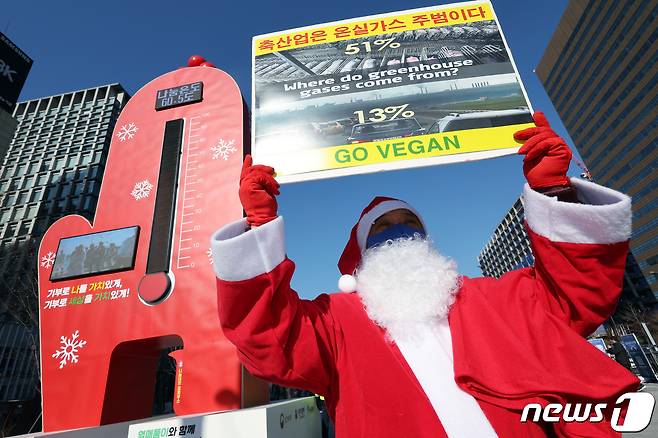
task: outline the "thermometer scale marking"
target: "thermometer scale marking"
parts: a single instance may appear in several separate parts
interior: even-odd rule
[[[204,195],[196,187],[200,181],[198,175],[199,161],[197,157],[203,155],[200,144],[206,139],[201,136],[205,127],[202,123],[202,119],[210,114],[204,113],[189,118],[188,145],[183,172],[184,182],[182,189],[181,216],[178,247],[177,264],[177,269],[195,268],[196,264],[193,260],[194,251],[198,250],[199,242],[195,240],[193,234],[202,229],[195,222],[195,216],[202,214],[202,210],[196,206],[196,200]]]

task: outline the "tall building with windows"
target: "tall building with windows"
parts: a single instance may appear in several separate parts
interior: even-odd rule
[[[528,236],[523,225],[524,215],[524,209],[520,197],[507,213],[494,231],[493,235],[481,251],[478,257],[478,263],[483,275],[497,278],[509,271],[524,267],[531,267],[534,263],[534,258],[532,253]]]
[[[0,260],[0,276],[11,286],[25,270],[32,270],[37,265],[32,254],[18,249],[36,248],[26,243],[37,243],[50,224],[64,215],[75,213],[93,219],[100,184],[115,122],[129,96],[118,83],[19,103],[15,108],[13,116],[19,124],[0,171],[0,246],[3,254],[12,253],[11,259]]]
[[[536,70],[538,76],[561,118],[575,145],[596,182],[629,194],[633,199],[633,230],[631,248],[640,269],[654,294],[658,295],[658,110],[658,2],[650,0],[622,0],[609,2],[593,0],[571,0]]]
[[[38,352],[38,337],[32,336],[38,325],[38,293],[36,280],[37,252],[40,240],[49,225],[62,216],[75,213],[93,219],[106,159],[115,123],[129,96],[120,84],[112,84],[18,103],[14,108],[13,117],[17,123],[16,131],[0,168],[0,403],[32,398],[38,386],[34,349]]]

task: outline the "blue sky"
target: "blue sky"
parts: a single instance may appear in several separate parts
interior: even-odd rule
[[[35,61],[21,96],[23,100],[119,81],[131,94],[153,78],[184,64],[189,54],[200,53],[234,77],[249,102],[251,85],[251,39],[253,35],[359,16],[451,3],[447,1],[349,1],[313,2],[294,0],[285,2],[231,1],[184,2],[167,0],[147,2],[117,0],[103,3],[72,1],[44,2],[25,0],[3,4],[0,28]],[[476,258],[497,224],[519,195],[524,181],[521,156],[509,156],[484,161],[364,175],[284,185],[279,198],[280,212],[285,218],[288,255],[298,264],[293,284],[303,297],[314,297],[317,293],[335,291],[339,275],[336,265],[351,228],[363,207],[377,194],[405,199],[421,212],[432,236],[442,252],[455,258],[463,274],[480,276]],[[534,71],[566,5],[568,0],[537,0],[529,2],[493,0],[493,4],[534,108],[543,110],[558,133],[567,136]],[[579,171],[572,165],[572,175]]]

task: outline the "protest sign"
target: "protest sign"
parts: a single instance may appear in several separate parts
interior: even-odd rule
[[[532,125],[530,105],[492,7],[488,1],[474,1],[347,20],[258,36],[253,39],[252,146],[255,161],[273,166],[281,183],[351,174],[488,158],[514,153],[519,145],[512,137],[513,132]]]

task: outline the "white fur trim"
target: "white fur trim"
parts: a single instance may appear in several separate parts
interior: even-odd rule
[[[365,249],[368,235],[372,226],[377,219],[388,212],[399,209],[407,209],[416,215],[427,233],[427,229],[423,220],[419,213],[411,206],[404,201],[396,200],[388,200],[380,203],[362,217],[359,221],[356,234],[357,242],[362,253]]]
[[[245,218],[228,224],[215,232],[211,238],[211,245],[214,271],[217,277],[227,281],[239,281],[253,278],[261,274],[270,272],[279,264],[285,260],[284,227],[283,217],[279,217],[263,225],[247,230],[247,223]]]
[[[561,202],[554,197],[546,196],[530,188],[528,184],[525,185],[522,198],[525,211],[525,217],[530,228],[536,233],[545,237],[554,242],[609,244],[628,240],[631,235],[631,199],[626,195],[611,189],[580,179],[572,178],[571,183],[577,189],[579,198],[584,204]]]
[[[354,276],[347,274],[340,276],[338,283],[339,290],[346,293],[355,292],[357,289],[357,284],[356,279]]]

